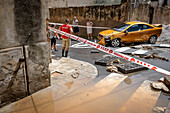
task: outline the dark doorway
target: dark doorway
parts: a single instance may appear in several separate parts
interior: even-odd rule
[[[149,9],[149,24],[152,24],[153,20],[154,9],[155,8],[151,7]]]

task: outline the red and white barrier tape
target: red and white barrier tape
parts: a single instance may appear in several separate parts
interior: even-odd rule
[[[108,27],[91,27],[89,28],[102,29],[111,29]],[[58,23],[54,23],[50,22],[48,24],[58,25],[62,25],[64,24]],[[78,25],[78,27],[87,28],[87,26]],[[70,24],[69,24],[71,26],[75,26]]]
[[[104,52],[115,56],[129,61],[143,66],[153,70],[159,72],[168,76],[170,76],[170,72],[161,68],[158,67],[142,61],[137,59],[123,54],[118,52],[116,52],[113,50],[104,46],[100,45],[88,40],[82,38],[68,33],[55,29],[51,27],[48,27],[48,28],[56,33],[63,35],[75,40],[82,42],[91,46],[92,47]]]

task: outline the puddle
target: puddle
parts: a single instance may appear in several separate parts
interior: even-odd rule
[[[67,86],[68,89],[70,89],[74,82],[72,81],[67,83],[63,84],[66,86]]]

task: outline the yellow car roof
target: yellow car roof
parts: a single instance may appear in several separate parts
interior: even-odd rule
[[[144,24],[155,27],[152,25],[144,22],[132,21],[130,22],[124,22],[127,24],[132,24],[130,25],[139,24]]]

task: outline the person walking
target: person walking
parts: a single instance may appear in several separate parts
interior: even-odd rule
[[[62,36],[63,44],[62,53],[62,57],[67,57],[69,49],[70,43],[70,38],[63,35]],[[66,19],[65,22],[67,24],[62,25],[59,29],[60,30],[67,33],[71,33],[72,35],[73,31],[72,28],[69,24],[70,20],[69,22],[69,19]],[[66,47],[66,52],[65,50]],[[64,55],[64,53],[65,53],[65,54]]]
[[[73,31],[76,36],[78,36],[79,29],[78,24],[78,20],[75,15],[72,23],[73,25]]]
[[[87,26],[87,31],[88,39],[91,39],[89,38],[93,39],[92,36],[92,26],[93,24],[90,20],[89,18],[86,24]]]
[[[54,50],[57,51],[56,44],[56,36],[59,40],[59,38],[58,34],[55,33],[51,30],[49,30],[49,37],[51,41],[51,50],[52,50],[54,46]],[[53,25],[50,26],[53,28],[55,28],[55,26]]]

